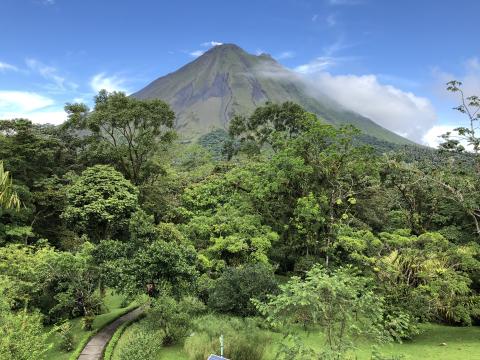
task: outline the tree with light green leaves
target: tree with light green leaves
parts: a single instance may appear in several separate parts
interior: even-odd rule
[[[320,353],[310,358],[327,359],[342,359],[346,352],[355,349],[355,342],[360,336],[369,337],[378,342],[388,340],[381,325],[383,310],[383,299],[375,293],[370,279],[361,276],[350,268],[340,268],[331,272],[319,266],[315,266],[306,273],[305,280],[298,277],[293,277],[285,284],[280,286],[280,294],[270,297],[266,302],[254,301],[257,308],[271,325],[278,329],[288,331],[295,324],[301,324],[306,330],[319,326],[325,337],[325,347]]]
[[[16,290],[17,285],[10,279],[2,275],[0,279],[0,358],[3,360],[41,360],[46,359],[45,354],[53,344],[48,344],[48,338],[51,332],[45,330],[42,325],[43,317],[36,311],[28,312],[26,307],[18,310],[14,310],[13,306],[15,302],[13,294]]]
[[[17,195],[13,189],[12,179],[9,172],[4,169],[3,161],[0,161],[0,208],[10,209],[11,208],[20,208],[20,201]]]

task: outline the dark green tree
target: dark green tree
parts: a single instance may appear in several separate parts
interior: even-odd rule
[[[108,165],[97,165],[87,169],[68,186],[66,191],[67,205],[62,215],[63,219],[80,235],[86,235],[95,242],[117,236],[125,237],[130,217],[138,209],[138,191],[123,175]]]

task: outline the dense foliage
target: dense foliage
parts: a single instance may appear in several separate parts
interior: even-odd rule
[[[293,103],[263,105],[248,116],[238,115],[231,122],[229,132],[217,131],[199,139],[200,146],[175,143],[173,111],[161,100],[142,101],[121,94],[101,91],[91,112],[84,104],[67,104],[69,122],[61,127],[35,125],[24,119],[0,121],[0,327],[7,336],[0,341],[1,358],[41,359],[47,346],[43,325],[57,323],[60,334],[65,333],[65,348],[70,348],[66,320],[82,316],[86,327],[101,310],[106,287],[130,297],[145,294],[150,298],[145,325],[131,334],[124,358],[146,358],[160,347],[185,341],[185,349],[192,359],[201,358],[217,344],[218,330],[238,341],[225,349],[232,358],[260,359],[266,346],[248,319],[228,322],[221,328],[207,329],[194,319],[206,310],[242,317],[263,315],[262,324],[286,332],[297,327],[321,329],[326,339],[325,350],[314,354],[291,333],[280,348],[279,357],[337,359],[354,350],[357,337],[370,337],[378,341],[402,341],[416,335],[422,322],[470,325],[480,320],[480,157],[476,130],[478,97],[465,98],[458,110],[468,115],[470,125],[445,136],[442,152],[413,147],[403,149],[368,146],[357,129],[350,127],[335,128]],[[449,90],[461,92],[461,83],[452,82]],[[187,337],[196,328],[195,336]]]

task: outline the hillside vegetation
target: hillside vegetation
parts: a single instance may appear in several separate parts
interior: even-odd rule
[[[445,135],[441,150],[394,145],[377,140],[366,143],[364,134],[352,125],[334,126],[295,102],[269,102],[229,119],[228,132],[217,130],[201,137],[197,144],[182,144],[175,130],[175,113],[166,102],[156,99],[144,100],[100,90],[92,110],[83,104],[67,104],[68,121],[61,127],[35,125],[24,119],[0,121],[0,351],[0,359],[11,360],[64,358],[83,334],[90,334],[141,294],[145,297],[145,317],[125,330],[111,353],[116,360],[168,358],[199,360],[220,349],[220,334],[225,341],[225,356],[233,360],[288,359],[479,359],[478,341],[480,314],[480,140],[475,131],[478,117],[467,117],[467,126]],[[462,113],[476,114],[480,104],[476,97],[463,99]],[[448,89],[458,93],[462,84],[452,81]]]

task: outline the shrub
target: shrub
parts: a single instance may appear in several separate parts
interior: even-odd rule
[[[56,332],[60,339],[60,341],[59,345],[62,350],[68,352],[72,350],[73,350],[74,346],[73,340],[72,328],[71,324],[67,321],[66,321],[56,327]]]
[[[155,330],[161,330],[163,334],[162,344],[168,346],[179,342],[189,335],[191,329],[192,319],[197,315],[204,311],[205,307],[198,299],[191,297],[186,297],[178,301],[171,297],[165,296],[155,300],[152,300],[151,307],[147,314],[147,326]]]
[[[383,321],[383,326],[388,335],[393,340],[397,342],[402,343],[403,340],[412,338],[420,333],[420,329],[418,325],[418,322],[412,315],[401,310],[390,310],[390,312],[385,314]]]
[[[208,305],[213,309],[220,312],[233,314],[245,317],[257,314],[254,304],[250,300],[254,298],[260,301],[265,301],[268,294],[275,294],[278,289],[278,285],[271,269],[267,266],[263,264],[251,264],[238,268],[227,268],[216,282],[209,295]]]
[[[93,322],[95,318],[95,316],[93,315],[85,315],[82,319],[82,327],[84,330],[91,331],[93,328]]]

